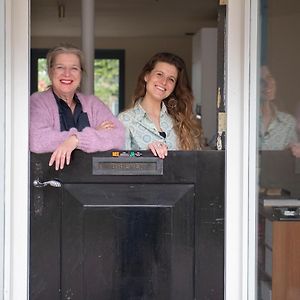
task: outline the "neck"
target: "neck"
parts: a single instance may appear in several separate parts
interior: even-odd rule
[[[63,94],[58,92],[54,89],[55,94],[61,99],[66,102],[69,107],[71,107],[74,102],[74,100],[73,99],[75,94],[74,93],[70,94]]]
[[[142,101],[141,104],[141,105],[146,112],[151,115],[157,116],[159,117],[161,109],[161,101],[154,100],[150,98],[145,96]]]
[[[160,126],[160,117],[161,105],[161,101],[154,101],[149,98],[146,97],[142,100],[141,105],[146,112],[149,118],[151,119],[155,126],[158,131],[162,131],[161,127]]]
[[[269,126],[275,115],[275,110],[273,106],[274,105],[271,105],[269,101],[266,101],[261,107],[262,117],[263,119],[264,129],[267,130]]]
[[[272,104],[268,101],[266,101],[262,104],[261,109],[261,111],[264,116],[273,116],[275,112],[274,109],[273,105],[270,105]]]

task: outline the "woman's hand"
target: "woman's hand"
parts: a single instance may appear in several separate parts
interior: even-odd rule
[[[159,156],[158,157],[163,159],[167,156],[168,150],[168,148],[166,144],[160,141],[156,141],[151,143],[148,145],[149,148],[155,156]]]
[[[101,123],[101,124],[96,127],[96,130],[100,130],[107,129],[107,130],[111,129],[115,127],[115,124],[111,121],[107,120],[109,121],[105,121]]]
[[[292,153],[295,157],[300,158],[300,143],[296,143],[291,145],[290,144],[290,148]]]
[[[71,135],[61,144],[58,147],[52,154],[49,162],[49,166],[52,166],[55,162],[55,168],[56,170],[61,169],[63,169],[65,165],[69,165],[72,151],[77,148],[78,143],[78,139],[75,135]]]

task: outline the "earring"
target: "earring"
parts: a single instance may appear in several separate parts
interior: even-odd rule
[[[177,100],[175,96],[173,94],[169,99],[167,105],[167,107],[171,110],[175,110],[177,106]]]

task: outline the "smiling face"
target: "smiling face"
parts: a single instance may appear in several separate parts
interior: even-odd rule
[[[150,97],[153,99],[161,101],[169,96],[173,91],[176,85],[178,74],[177,68],[173,65],[168,63],[162,62],[157,62],[153,70],[145,75],[144,79],[146,83],[146,93],[145,97]]]
[[[261,97],[263,101],[272,101],[275,99],[276,95],[276,84],[275,80],[267,66],[262,66],[261,71]]]
[[[82,73],[81,69],[80,60],[78,56],[72,53],[59,53],[55,58],[49,74],[52,83],[52,87],[54,91],[60,98],[65,99],[72,99],[77,89],[80,85]]]

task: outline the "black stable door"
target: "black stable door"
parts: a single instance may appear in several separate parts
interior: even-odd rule
[[[30,299],[56,300],[61,299],[84,300],[166,300],[223,299],[223,278],[224,211],[223,207],[224,183],[224,153],[215,151],[201,152],[171,152],[164,161],[153,157],[148,153],[125,153],[116,157],[116,153],[103,153],[85,154],[79,151],[75,151],[70,165],[63,170],[56,171],[48,167],[49,154],[31,154],[31,214],[30,269]]]

